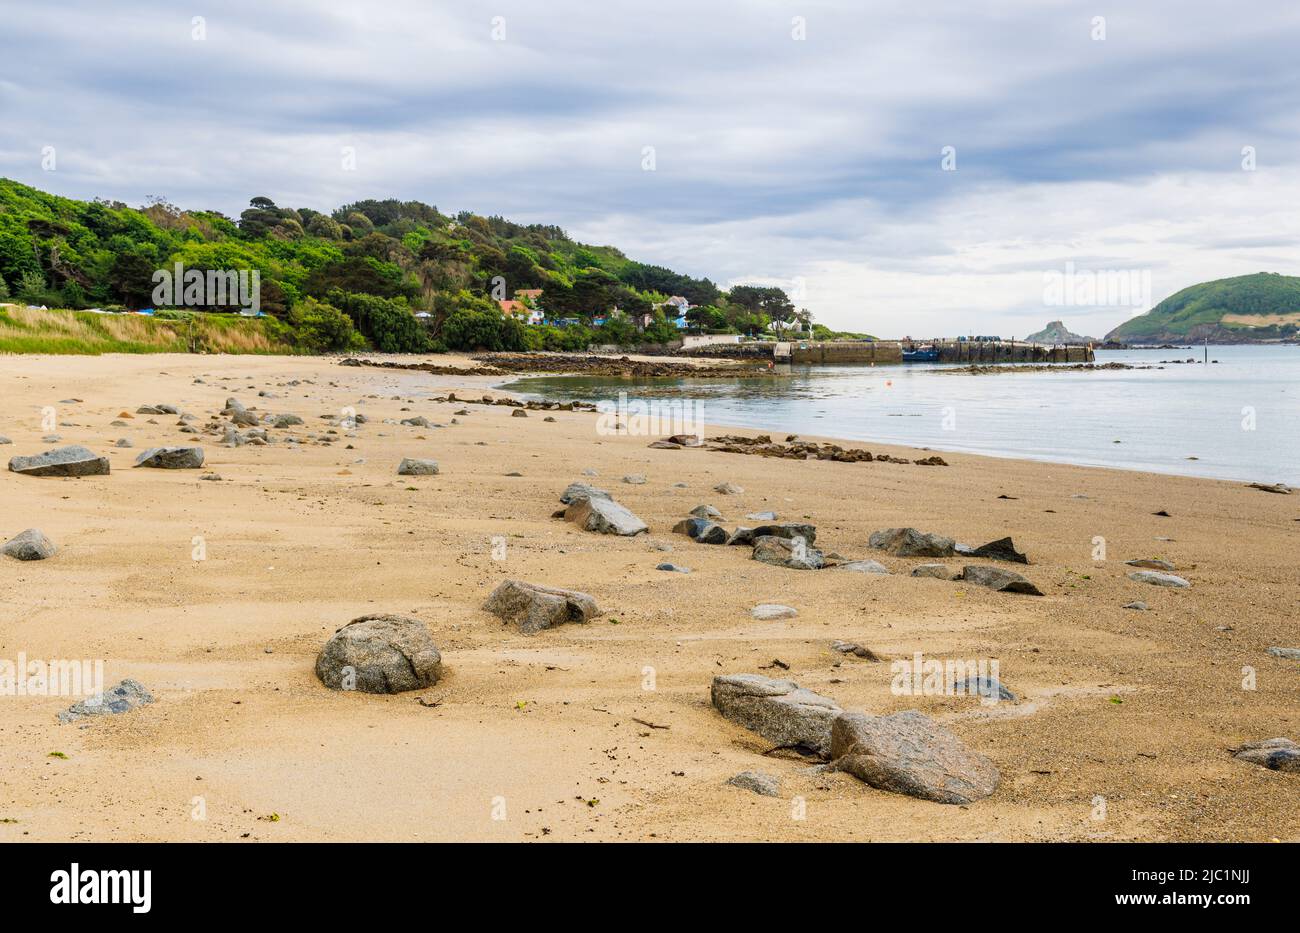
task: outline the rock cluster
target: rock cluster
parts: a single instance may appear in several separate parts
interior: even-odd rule
[[[881,717],[842,710],[834,700],[809,691],[788,680],[776,680],[753,673],[715,676],[711,689],[711,703],[723,716],[783,748],[795,749],[831,762],[830,768],[849,773],[873,787],[940,803],[966,805],[993,794],[1001,780],[997,767],[986,757],[968,748],[959,738],[918,711],[909,710]],[[732,781],[746,787],[756,782],[741,775]]]

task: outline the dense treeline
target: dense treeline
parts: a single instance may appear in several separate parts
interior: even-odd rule
[[[329,213],[284,207],[265,197],[255,197],[236,220],[214,211],[186,211],[160,198],[136,210],[119,202],[71,200],[0,178],[0,298],[59,308],[137,309],[154,306],[155,272],[182,263],[186,270],[260,270],[261,311],[275,318],[290,339],[306,350],[372,348],[394,352],[424,352],[445,349],[581,349],[593,343],[667,342],[679,335],[667,298],[682,295],[694,306],[686,317],[692,330],[754,333],[807,320],[781,289],[739,285],[724,293],[713,282],[630,260],[614,247],[578,244],[556,226],[519,224],[463,211],[451,217],[420,201],[362,200]],[[541,290],[534,302],[550,322],[563,321],[566,326],[529,325],[501,313],[497,300],[512,298],[519,289]],[[228,306],[198,306],[201,311],[234,311]]]

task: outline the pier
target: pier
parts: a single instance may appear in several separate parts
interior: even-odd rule
[[[932,345],[939,350],[939,362],[975,364],[1016,363],[1090,363],[1096,358],[1091,346],[1057,346],[1013,341],[986,341],[943,339],[911,341],[796,341],[782,342],[775,345],[774,358],[776,362],[787,362],[797,365],[874,364],[902,364],[902,350]]]

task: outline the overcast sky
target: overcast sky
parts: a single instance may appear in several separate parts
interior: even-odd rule
[[[362,197],[396,197],[564,227],[578,240],[618,246],[632,257],[729,284],[781,283],[824,324],[885,335],[1026,334],[1059,317],[1077,332],[1101,335],[1138,309],[1052,304],[1045,273],[1147,273],[1154,302],[1199,280],[1260,271],[1297,273],[1300,239],[1299,5],[1279,0],[1105,2],[1064,0],[738,1],[522,0],[177,3],[173,0],[0,2],[0,174],[62,195],[140,203],[150,194],[236,216],[254,194],[323,211]],[[42,150],[54,146],[55,170],[42,169]],[[1243,148],[1253,146],[1255,170],[1243,169]],[[944,170],[945,146],[955,150],[955,171]]]

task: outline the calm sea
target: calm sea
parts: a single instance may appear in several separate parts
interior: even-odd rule
[[[1162,368],[1103,371],[1012,372],[981,375],[953,372],[954,367],[938,364],[879,366],[793,367],[788,378],[634,380],[581,377],[529,377],[503,387],[527,396],[616,402],[622,391],[632,400],[690,399],[698,403],[705,423],[767,429],[775,434],[800,433],[990,455],[1239,480],[1300,485],[1300,346],[1210,346],[1208,365],[1201,363],[1205,349],[1097,352],[1098,363],[1118,362],[1157,367],[1167,360],[1195,358],[1196,363],[1164,364]]]

